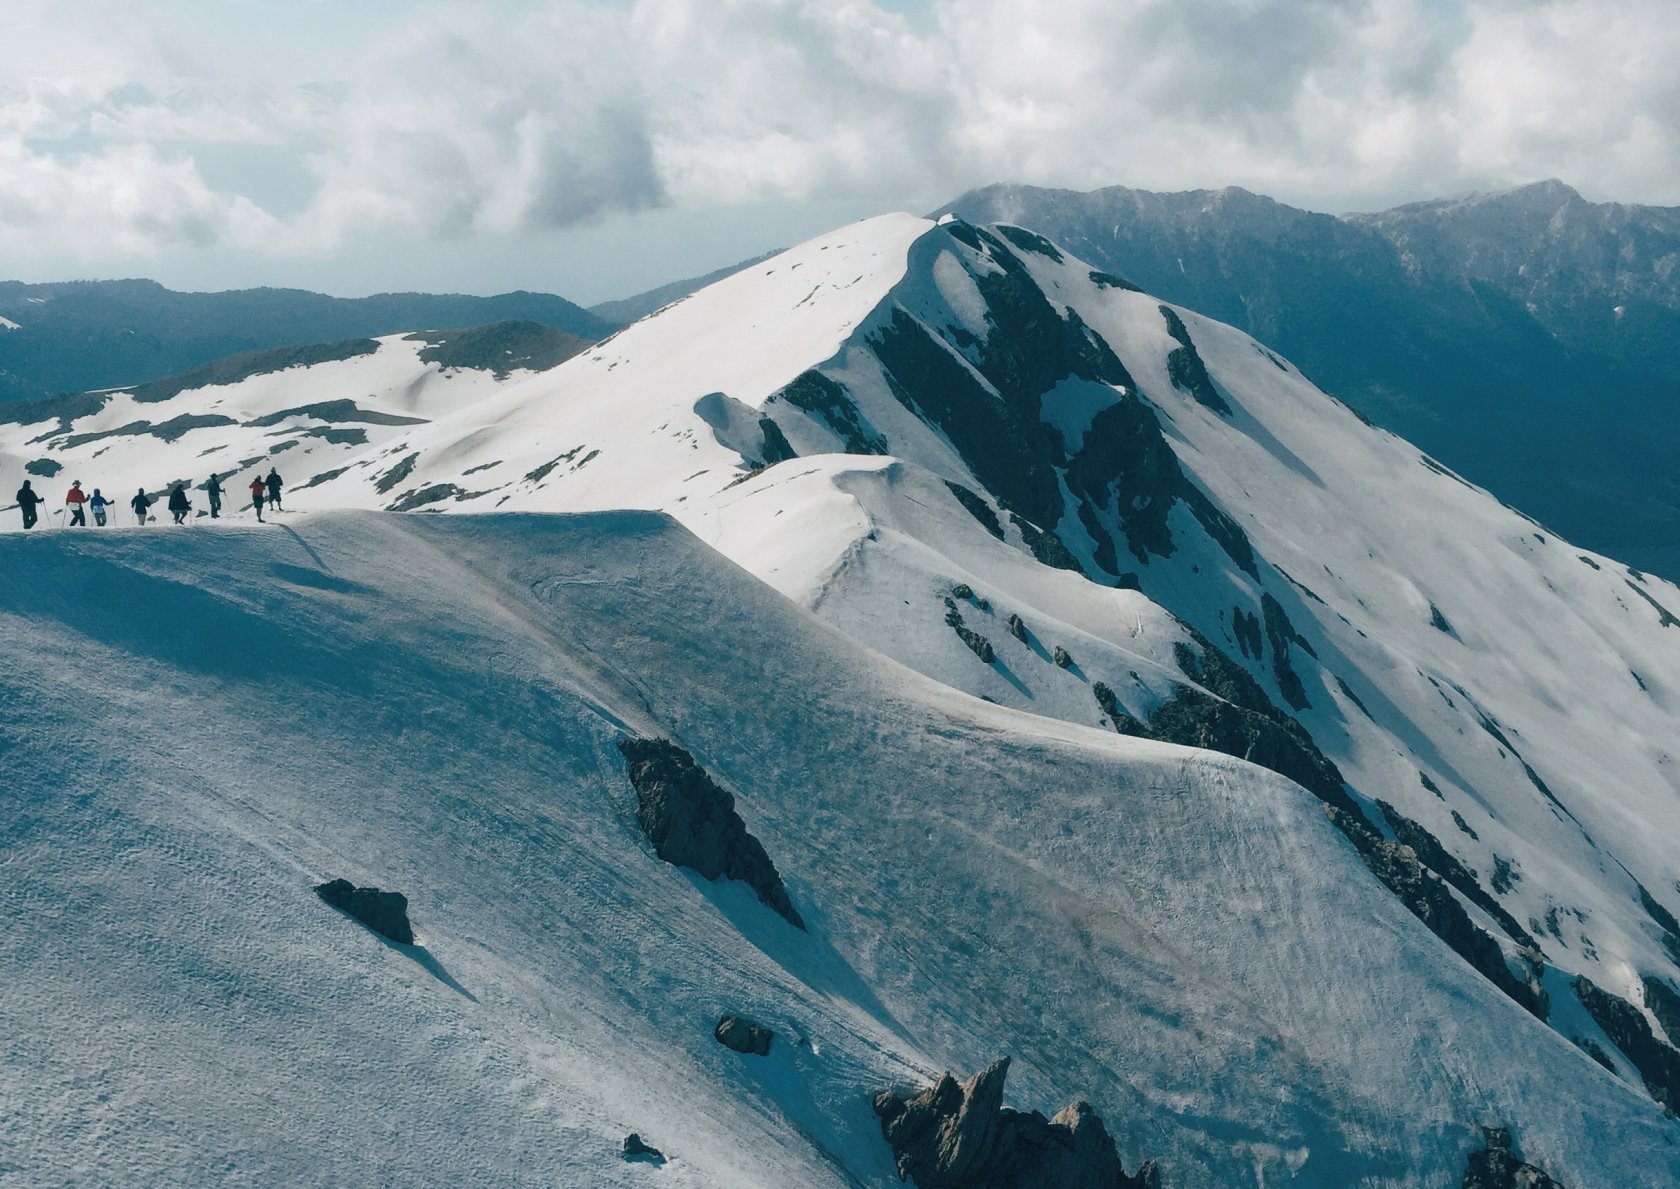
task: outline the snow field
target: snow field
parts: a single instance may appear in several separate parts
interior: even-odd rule
[[[1118,1135],[1128,1167],[1156,1156],[1173,1184],[1436,1184],[1460,1170],[1480,1122],[1511,1121],[1528,1153],[1572,1185],[1653,1183],[1680,1170],[1657,1109],[1480,981],[1371,880],[1295,786],[1240,762],[987,706],[855,647],[658,516],[414,518],[344,513],[306,516],[267,530],[4,538],[0,585],[6,788],[1,974],[3,1165],[30,1185],[94,1180],[367,1181],[611,1184],[897,1184],[867,1104],[871,1091],[1013,1054],[1012,1100],[1045,1110],[1087,1096]],[[612,742],[626,730],[672,737],[733,791],[813,929],[799,935],[737,886],[707,884],[654,860],[633,826],[633,798]],[[318,902],[308,886],[335,875],[406,892],[423,950],[389,946]],[[720,1011],[739,1010],[779,1030],[766,1062],[728,1054],[709,1035]],[[616,1143],[634,1129],[673,1158],[663,1171],[618,1161]],[[1409,1004],[1410,1030],[1370,1028],[1398,1003]],[[1579,1126],[1581,1117],[1619,1119],[1616,1131]]]

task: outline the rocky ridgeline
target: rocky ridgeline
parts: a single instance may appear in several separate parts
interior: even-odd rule
[[[1510,1132],[1503,1128],[1484,1128],[1485,1149],[1470,1155],[1460,1189],[1565,1189],[1562,1185],[1539,1169],[1520,1160],[1513,1152]]]
[[[629,766],[629,777],[638,797],[637,820],[659,858],[673,865],[689,869],[709,880],[728,878],[748,884],[762,902],[795,926],[804,930],[804,922],[792,904],[779,873],[759,840],[750,833],[735,808],[734,797],[715,783],[688,752],[664,739],[623,739],[618,745]]]
[[[1150,1161],[1133,1177],[1125,1173],[1112,1138],[1087,1102],[1075,1102],[1048,1121],[1038,1112],[1022,1113],[1001,1105],[1009,1058],[1003,1058],[960,1085],[948,1072],[933,1086],[909,1096],[887,1090],[875,1096],[874,1107],[902,1178],[913,1178],[918,1189],[1160,1189],[1159,1172]]]
[[[1202,688],[1183,685],[1142,723],[1125,712],[1111,688],[1094,682],[1092,695],[1117,732],[1215,751],[1240,758],[1288,777],[1321,800],[1332,822],[1348,838],[1372,873],[1425,925],[1487,979],[1540,1020],[1548,1019],[1549,1001],[1540,979],[1544,964],[1535,942],[1423,828],[1395,813],[1391,818],[1401,842],[1387,841],[1349,793],[1341,773],[1296,719],[1276,706],[1250,674],[1206,638],[1192,632],[1196,647],[1178,645],[1175,658],[1182,672]],[[1498,920],[1522,950],[1523,974],[1514,973],[1498,941],[1477,924],[1452,893],[1454,886]]]

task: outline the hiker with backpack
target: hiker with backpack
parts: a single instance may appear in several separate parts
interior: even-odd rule
[[[171,490],[168,499],[168,509],[172,514],[175,524],[179,525],[184,523],[187,515],[191,509],[191,505],[186,494],[184,482],[177,482]]]
[[[80,480],[75,480],[66,496],[66,508],[71,510],[69,525],[86,527],[86,505],[88,497],[82,490]]]
[[[143,525],[147,522],[149,509],[152,505],[152,501],[147,496],[142,487],[130,501],[130,506],[134,513],[137,524]]]
[[[224,490],[217,475],[212,473],[204,487],[209,503],[209,514],[212,519],[218,518]]]
[[[26,530],[33,528],[37,522],[37,506],[44,501],[40,495],[33,490],[31,481],[26,478],[16,496],[17,503],[22,514],[22,527]]]
[[[111,502],[104,497],[99,489],[95,488],[92,495],[88,501],[88,505],[93,514],[95,525],[103,528],[107,523],[107,510]]]
[[[268,487],[261,476],[254,476],[249,485],[254,509],[259,522],[263,522],[263,503]]]
[[[272,511],[282,510],[281,502],[282,488],[282,481],[275,468],[272,467],[266,479],[267,498]]]

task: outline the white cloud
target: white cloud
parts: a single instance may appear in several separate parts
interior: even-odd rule
[[[866,0],[489,0],[471,5],[369,0],[351,15],[337,7],[160,0],[142,15],[114,0],[16,0],[0,71],[0,250],[139,256],[193,243],[316,254],[365,236],[507,237],[654,206],[846,198],[928,207],[967,186],[1000,179],[1079,187],[1120,183],[1158,189],[1237,183],[1314,206],[1368,205],[1560,175],[1598,196],[1680,204],[1680,13],[1671,0],[1060,0],[933,0],[911,18]],[[284,204],[254,175],[240,186],[213,149],[257,146],[292,159],[311,194]]]

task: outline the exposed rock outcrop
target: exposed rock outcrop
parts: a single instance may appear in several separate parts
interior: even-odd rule
[[[660,1166],[667,1161],[662,1151],[644,1142],[638,1133],[631,1133],[624,1139],[620,1157],[627,1162],[640,1162]]]
[[[376,933],[400,944],[413,944],[414,937],[407,913],[407,899],[402,893],[383,891],[376,887],[358,887],[341,878],[316,885],[314,891],[323,901],[346,914]]]
[[[659,858],[674,865],[691,869],[710,881],[723,877],[747,883],[764,903],[798,928],[806,927],[791,902],[781,878],[761,843],[747,830],[730,793],[718,786],[687,752],[664,739],[620,739],[618,747],[628,763],[630,779],[638,797],[637,820]]]
[[[844,387],[816,370],[808,370],[794,379],[772,399],[781,399],[810,415],[831,431],[842,443],[846,453],[882,455],[888,453],[888,443],[867,420]]]
[[[1213,382],[1182,320],[1174,310],[1164,304],[1157,306],[1171,337],[1180,345],[1168,355],[1168,375],[1175,386],[1192,395],[1199,403],[1228,418],[1233,412]]]
[[[1507,1129],[1483,1127],[1485,1149],[1470,1155],[1460,1189],[1565,1189],[1562,1185],[1537,1167],[1525,1163],[1513,1153],[1511,1135]]]
[[[965,486],[946,480],[946,485],[953,495],[962,505],[991,535],[1000,540],[1005,540],[1004,530],[995,512],[983,498]]]
[[[1073,668],[1074,660],[1064,647],[1057,645],[1053,652],[1053,661],[1059,668],[1068,669]]]
[[[718,1021],[714,1031],[714,1038],[722,1045],[738,1053],[763,1056],[769,1054],[775,1035],[774,1031],[747,1018],[726,1014]]]
[[[1089,1104],[1077,1101],[1048,1121],[1038,1112],[1022,1113],[1001,1105],[1009,1058],[1003,1058],[960,1085],[948,1072],[935,1085],[911,1096],[889,1091],[876,1095],[874,1107],[894,1156],[901,1179],[913,1178],[917,1189],[1159,1189],[1159,1174],[1150,1162],[1135,1176],[1126,1175],[1109,1132]]]
[[[945,621],[956,633],[962,641],[983,663],[990,664],[996,660],[995,651],[989,640],[967,627],[953,600],[948,597],[945,601],[947,609]]]
[[[1437,839],[1418,823],[1400,814],[1391,804],[1378,800],[1376,804],[1401,844],[1411,848],[1418,860],[1496,920],[1511,938],[1525,947],[1538,952],[1539,946],[1530,933],[1519,924],[1503,906],[1480,886],[1476,872],[1466,867],[1447,851]]]
[[[1680,1052],[1656,1037],[1642,1012],[1631,1003],[1605,990],[1584,976],[1577,976],[1572,985],[1577,997],[1609,1039],[1638,1071],[1652,1097],[1672,1112],[1680,1107]]]
[[[1680,995],[1669,982],[1645,974],[1642,978],[1646,1006],[1656,1018],[1672,1044],[1680,1041]]]
[[[784,433],[774,420],[766,416],[760,418],[759,426],[762,439],[761,456],[765,466],[770,466],[799,457],[788,441]]]

